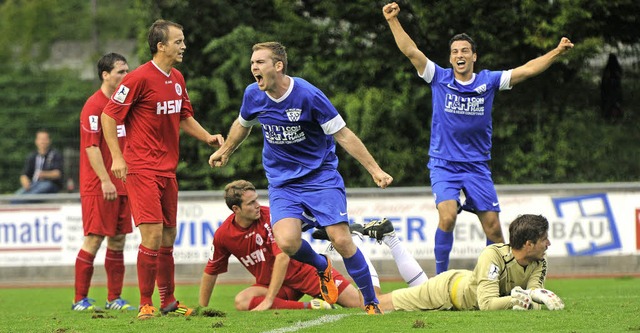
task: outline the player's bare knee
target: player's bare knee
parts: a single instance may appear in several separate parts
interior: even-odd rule
[[[332,243],[338,252],[343,251],[348,251],[353,244],[353,240],[351,237],[351,233],[349,229],[349,225],[346,223],[338,223],[338,224],[327,226],[326,229],[328,235]]]
[[[350,235],[346,235],[346,237],[337,237],[332,243],[335,249],[341,256],[345,258],[349,258],[355,254],[357,250],[357,248]]]
[[[440,216],[438,227],[440,229],[446,232],[451,232],[454,230],[456,222],[456,216]]]
[[[486,235],[488,238],[494,242],[504,242],[502,230],[499,219],[497,217],[493,217],[487,218],[486,216],[480,220]]]
[[[242,299],[239,300],[236,296],[235,302],[235,306],[236,310],[241,311],[247,311],[248,309],[248,300]]]
[[[82,248],[85,251],[91,253],[95,255],[99,249],[103,241],[104,237],[104,236],[92,234],[88,234],[90,235],[85,236],[83,243]]]
[[[282,251],[283,252],[289,256],[293,256],[300,248],[302,243],[288,240],[282,240],[281,242],[277,242],[278,245]]]
[[[501,229],[497,229],[499,230],[494,230],[491,232],[487,233],[487,236],[492,242],[497,243],[504,243],[504,238]]]
[[[354,242],[353,241],[353,240],[350,233],[346,232],[347,233],[340,233],[334,234],[332,239],[331,240],[334,245],[334,247],[339,248],[343,248],[347,247]]]
[[[125,235],[115,235],[115,236],[107,238],[107,248],[112,250],[115,251],[123,251],[124,249],[125,242],[126,238]]]

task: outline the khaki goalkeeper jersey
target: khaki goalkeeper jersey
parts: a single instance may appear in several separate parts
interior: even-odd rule
[[[546,277],[547,269],[547,263],[546,258],[532,262],[526,267],[519,265],[515,259],[508,244],[493,244],[488,246],[483,250],[473,271],[468,274],[463,275],[456,289],[452,289],[451,294],[457,296],[452,302],[455,306],[464,309],[496,310],[503,309],[511,309],[514,305],[510,296],[512,288],[519,286],[524,289],[542,288]]]
[[[392,292],[392,301],[396,310],[414,311],[419,310],[447,310],[451,309],[464,310],[488,310],[511,309],[513,305],[510,293],[515,286],[519,286],[524,289],[537,288],[543,288],[547,266],[546,259],[530,263],[527,267],[520,266],[515,259],[508,244],[494,244],[486,247],[480,255],[473,271],[465,270],[450,270],[437,275],[418,286],[396,290]]]

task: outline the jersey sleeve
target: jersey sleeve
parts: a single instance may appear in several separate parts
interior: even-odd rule
[[[321,124],[321,126],[325,134],[329,135],[333,135],[334,134],[346,126],[346,123],[339,113],[337,116],[327,122],[323,124]]]
[[[432,82],[434,78],[436,73],[436,69],[437,65],[433,62],[430,60],[428,60],[424,69],[423,73],[418,73],[418,76],[422,78],[425,82],[430,83]]]
[[[180,85],[184,87],[181,95],[182,99],[182,106],[180,112],[180,119],[183,120],[190,117],[193,117],[194,115],[193,107],[192,107],[186,86],[186,82],[182,74],[177,69],[173,68],[172,70],[176,75],[179,79]]]
[[[230,253],[224,244],[222,240],[224,237],[224,233],[223,229],[219,228],[214,235],[213,243],[212,243],[210,256],[206,266],[204,272],[209,275],[216,275],[227,272],[228,268],[228,262],[230,255]]]
[[[139,94],[143,91],[146,84],[143,77],[133,74],[128,74],[123,80],[109,100],[109,101],[102,112],[113,118],[119,123],[123,122],[135,101],[139,98]]]
[[[266,243],[270,246],[268,248],[271,252],[274,258],[279,254],[283,252],[276,243],[271,224],[270,208],[267,206],[261,206],[260,211],[261,209],[260,220],[260,224],[264,229]]]
[[[82,148],[87,148],[93,146],[97,146],[99,147],[102,140],[102,132],[100,119],[100,115],[103,109],[99,108],[90,98],[81,111],[81,137],[84,140],[81,140]]]
[[[501,273],[505,270],[506,266],[499,252],[488,247],[483,250],[480,256],[476,267],[474,271],[476,281],[478,281],[477,294],[478,305],[480,310],[494,310],[509,309],[513,308],[511,296],[500,296],[500,287]]]
[[[259,124],[258,117],[257,119],[258,114],[256,111],[255,102],[253,96],[255,92],[256,87],[252,84],[247,87],[243,95],[243,100],[240,109],[239,119],[240,123],[243,127],[250,127]]]
[[[282,251],[279,247],[275,241],[270,241],[271,244],[270,248],[273,255],[275,258],[278,254],[282,253]]]
[[[194,116],[194,112],[186,89],[186,87],[182,95],[183,102],[182,103],[182,107],[180,113],[180,119],[183,120],[187,118],[192,117]]]
[[[246,128],[251,127],[254,125],[260,124],[259,123],[259,121],[257,117],[252,120],[247,120],[243,118],[241,114],[238,117],[239,124]]]
[[[323,92],[318,89],[314,92],[312,104],[313,106],[312,114],[315,121],[320,124],[325,134],[330,135],[334,134],[341,129],[346,126],[346,123],[340,115],[337,110]]]
[[[511,78],[512,70],[506,70],[508,71],[503,71],[500,78],[499,90],[509,90],[513,87],[510,82]]]
[[[504,90],[511,90],[510,81],[511,75],[511,71],[498,71],[482,70],[477,76],[477,80],[480,76],[480,82],[488,82],[489,87],[488,89],[497,91]]]

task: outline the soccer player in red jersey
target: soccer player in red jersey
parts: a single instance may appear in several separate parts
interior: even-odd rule
[[[317,282],[317,273],[315,267],[289,258],[276,244],[271,228],[269,207],[259,205],[256,188],[249,181],[237,180],[225,186],[225,202],[233,212],[215,232],[212,249],[212,254],[204,270],[200,287],[199,306],[208,306],[218,275],[227,271],[229,256],[234,255],[256,279],[254,284],[240,292],[235,299],[235,305],[238,310],[250,310],[257,311],[271,309],[324,309],[332,307],[323,300],[315,299],[310,302],[297,301],[305,294],[315,297],[320,297],[320,288]],[[332,273],[339,291],[337,303],[345,307],[363,307],[362,297],[359,291],[334,268]]]
[[[109,146],[113,160],[111,170],[116,177],[125,181],[134,221],[140,231],[141,239],[137,260],[138,283],[140,291],[140,307],[138,319],[152,318],[156,311],[152,301],[156,280],[161,302],[160,310],[163,315],[171,312],[187,316],[193,312],[175,299],[173,246],[176,236],[178,186],[176,178],[176,170],[179,157],[179,136],[180,130],[212,146],[220,146],[224,140],[220,134],[212,135],[193,118],[194,113],[187,92],[184,76],[173,66],[182,62],[186,47],[182,25],[164,20],[157,20],[150,27],[148,41],[153,59],[128,74],[112,96],[101,117],[105,138]],[[127,144],[124,154],[117,143],[117,121],[124,121],[127,131]]]
[[[125,57],[116,53],[105,54],[98,62],[97,67],[101,86],[85,103],[80,116],[80,193],[84,234],[84,240],[76,258],[75,269],[75,297],[72,310],[80,311],[97,309],[93,300],[87,297],[94,269],[93,263],[96,255],[105,237],[107,237],[107,247],[105,261],[108,294],[106,308],[117,310],[136,310],[129,303],[120,297],[122,291],[125,268],[123,254],[126,234],[132,232],[131,215],[126,192],[123,183],[108,172],[112,162],[108,147],[103,138],[100,123],[100,116],[110,97],[128,72],[129,68]],[[117,127],[118,144],[121,149],[124,148],[126,132],[123,124],[119,123]]]

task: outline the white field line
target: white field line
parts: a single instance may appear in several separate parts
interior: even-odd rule
[[[276,333],[295,332],[299,330],[332,322],[337,321],[347,316],[350,316],[350,314],[336,314],[334,315],[325,315],[313,320],[300,322],[296,323],[292,326],[286,327],[263,332],[261,333]]]

